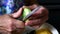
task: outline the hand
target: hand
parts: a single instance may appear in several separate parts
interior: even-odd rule
[[[44,23],[48,20],[48,13],[47,9],[46,9],[43,7],[41,7],[38,11],[33,14],[28,20],[29,21],[26,21],[25,25],[30,26],[34,28],[38,28]]]
[[[17,12],[9,15],[4,15],[0,16],[0,33],[5,34],[12,34],[10,33],[15,34],[19,34],[20,32],[20,34],[24,31],[24,27],[25,27],[23,22],[19,20],[13,19],[16,18],[21,14],[22,8],[20,8]],[[19,13],[19,14],[18,15],[18,13]]]

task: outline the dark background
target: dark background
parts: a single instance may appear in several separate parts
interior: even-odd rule
[[[40,5],[42,5],[46,7],[49,11],[49,18],[48,22],[51,24],[60,32],[60,0],[38,0]]]

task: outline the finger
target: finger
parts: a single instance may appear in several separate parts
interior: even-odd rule
[[[25,25],[32,25],[36,24],[37,20],[28,20],[30,21],[26,21]]]
[[[34,25],[41,24],[41,23],[40,19],[35,19],[37,20],[32,20],[26,21],[25,25],[33,26]]]
[[[22,12],[22,8],[21,7],[18,11],[12,14],[10,14],[11,17],[16,18],[20,17]]]
[[[41,17],[40,17],[40,14],[36,14],[31,16],[31,17],[29,18],[29,20],[35,20],[35,19],[40,19]],[[37,15],[37,16],[36,15]]]
[[[25,27],[24,23],[23,22],[18,20],[14,20],[13,23],[12,27],[14,27],[12,29],[14,30],[11,32],[15,34],[16,32],[18,34],[18,33],[22,33],[24,31]],[[14,32],[15,32],[15,33],[14,33]]]
[[[24,22],[23,22],[19,20],[13,19],[13,24],[18,28],[24,28],[25,27]]]

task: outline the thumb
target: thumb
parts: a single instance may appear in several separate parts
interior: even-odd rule
[[[21,7],[18,11],[12,14],[10,14],[11,17],[16,18],[20,17],[22,12],[22,8]]]

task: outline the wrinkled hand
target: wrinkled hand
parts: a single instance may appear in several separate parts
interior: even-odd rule
[[[30,26],[34,28],[38,28],[44,23],[48,20],[48,13],[47,9],[46,9],[43,7],[41,7],[38,11],[33,14],[26,22],[25,25]]]
[[[19,15],[20,13],[21,15],[22,8],[21,8],[18,10],[19,11],[13,14],[8,15],[4,15],[0,16],[0,34],[12,34],[10,33],[15,34],[19,34],[20,33],[21,34],[24,30],[24,23],[22,21],[14,19],[15,17],[16,19]],[[19,14],[18,15],[18,13],[19,13]],[[12,17],[13,17],[13,18],[12,19]]]

